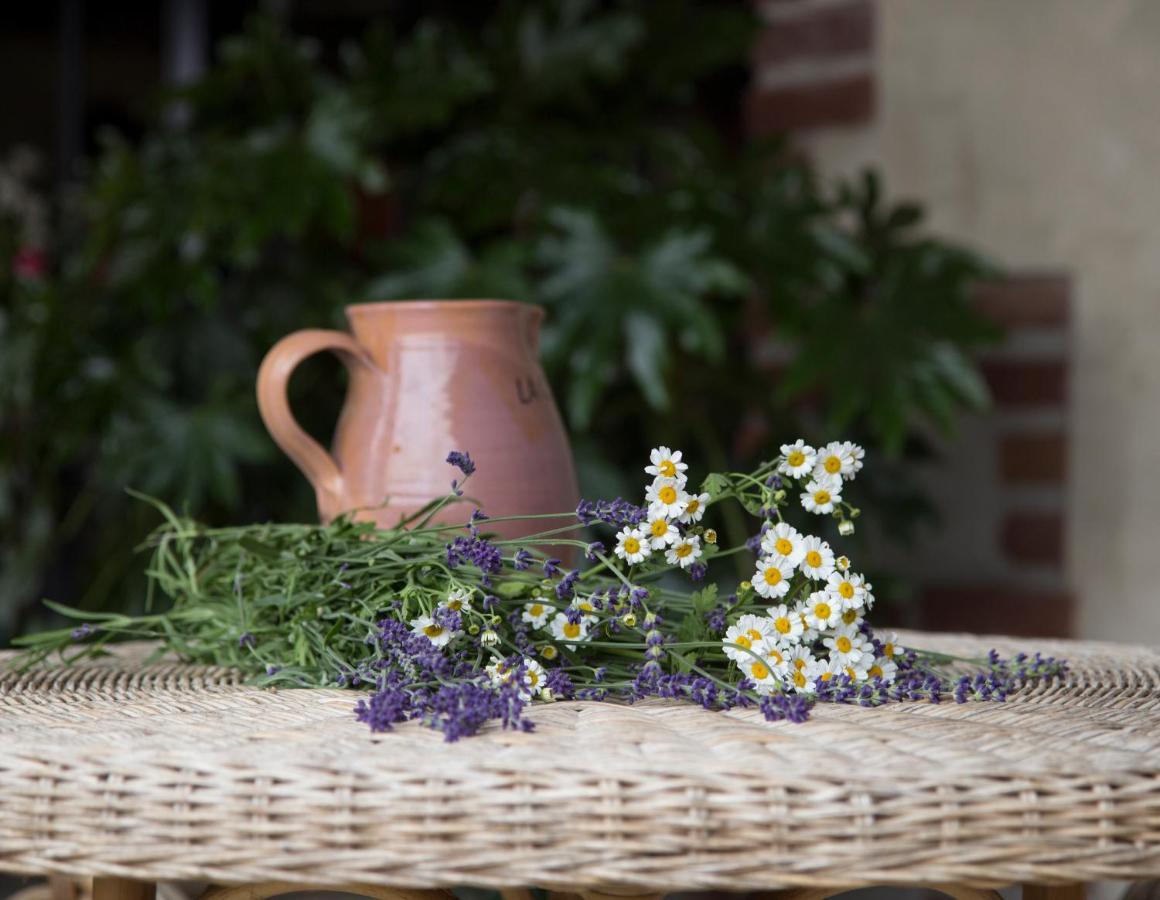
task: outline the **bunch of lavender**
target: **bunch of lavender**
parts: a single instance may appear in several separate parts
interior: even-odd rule
[[[872,587],[825,539],[789,524],[790,514],[834,518],[840,537],[851,533],[860,511],[842,498],[863,463],[862,448],[839,441],[817,450],[798,440],[752,473],[716,473],[691,490],[682,453],[661,447],[652,450],[642,505],[623,500],[585,501],[572,513],[490,519],[465,497],[475,464],[467,453],[453,451],[446,462],[457,471],[449,493],[389,530],[342,517],[329,525],[260,525],[208,529],[155,502],[167,520],[149,539],[150,607],[158,592],[171,601],[166,611],[138,616],[84,613],[51,604],[80,625],[21,639],[26,666],[59,652],[67,661],[99,653],[109,641],[143,637],[189,661],[239,668],[261,686],[343,686],[370,691],[355,704],[357,717],[379,732],[407,720],[420,720],[453,740],[476,733],[487,721],[530,731],[525,709],[532,701],[680,699],[714,709],[756,705],[768,720],[803,721],[816,701],[876,704],[904,700],[1001,700],[1026,680],[1060,676],[1064,664],[1051,659],[971,660],[901,648],[893,635],[877,634],[864,617],[873,605]],[[704,517],[721,502],[738,503],[761,523],[748,543],[723,550]],[[714,560],[746,552],[756,554],[754,575],[727,595],[706,577]],[[519,540],[499,538],[491,529],[495,522],[515,520],[529,533]],[[443,521],[457,509],[465,511],[456,524]]]

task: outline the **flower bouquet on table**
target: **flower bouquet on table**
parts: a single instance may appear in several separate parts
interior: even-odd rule
[[[489,534],[489,517],[466,498],[475,466],[468,453],[453,451],[446,461],[460,471],[449,492],[390,530],[342,517],[329,525],[260,525],[212,529],[178,516],[158,502],[167,522],[150,537],[150,603],[158,590],[172,601],[167,611],[139,616],[83,613],[53,604],[58,611],[82,620],[80,626],[23,638],[25,665],[59,652],[69,661],[98,653],[109,640],[144,637],[189,661],[237,667],[260,685],[364,688],[355,714],[377,732],[418,719],[456,740],[491,722],[531,731],[528,703],[566,699],[633,702],[650,696],[686,700],[713,709],[756,706],[767,720],[804,721],[815,701],[878,705],[889,701],[998,700],[1029,679],[1059,676],[1065,667],[1057,659],[1034,657],[967,659],[900,646],[894,635],[875,632],[866,617],[874,605],[873,586],[807,522],[819,522],[848,537],[860,512],[845,497],[863,464],[863,448],[841,441],[816,449],[799,440],[782,446],[780,455],[749,473],[713,473],[694,489],[682,453],[662,446],[651,451],[642,505],[622,500],[580,502],[572,525],[535,532],[535,522],[573,513],[502,518],[525,521],[530,534],[518,541]],[[737,503],[761,523],[743,545],[722,549],[709,518],[718,503]],[[754,574],[729,591],[706,579],[713,561],[743,553],[754,554]],[[439,524],[453,505],[464,506],[461,524]],[[584,566],[569,568],[560,559],[583,553]]]

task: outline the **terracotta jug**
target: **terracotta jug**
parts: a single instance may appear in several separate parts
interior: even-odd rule
[[[258,374],[257,395],[262,418],[275,442],[296,463],[314,487],[322,522],[348,510],[388,528],[450,489],[450,481],[464,476],[445,461],[450,450],[468,451],[478,468],[465,489],[489,516],[572,511],[579,499],[570,447],[538,357],[539,326],[544,312],[536,306],[501,300],[366,302],[345,308],[351,332],[307,329],[282,338],[267,354]],[[336,353],[350,373],[349,387],[330,454],[305,432],[294,419],[287,397],[287,384],[295,367],[307,356],[326,350]],[[568,523],[544,520],[531,523],[497,523],[490,529],[510,538]],[[466,522],[474,505],[456,504],[441,514],[441,522]]]

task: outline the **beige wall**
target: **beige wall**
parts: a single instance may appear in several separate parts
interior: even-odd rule
[[[1066,269],[1075,279],[1074,365],[1072,385],[1069,579],[1080,599],[1079,627],[1083,636],[1153,642],[1160,636],[1160,1],[1139,0],[879,0],[876,60],[880,98],[875,124],[867,130],[821,133],[807,140],[823,169],[850,172],[869,162],[880,166],[893,195],[919,198],[927,204],[933,229],[976,245],[1010,267]]]

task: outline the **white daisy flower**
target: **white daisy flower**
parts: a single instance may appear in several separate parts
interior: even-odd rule
[[[816,451],[800,439],[792,444],[781,445],[780,449],[783,458],[778,465],[778,471],[792,478],[799,478],[809,473],[814,467],[816,460]]]
[[[843,477],[851,481],[862,468],[865,455],[865,451],[861,446],[851,442],[843,442],[843,449],[852,461],[851,469],[848,475],[843,471]]]
[[[553,607],[547,605],[538,601],[525,604],[521,617],[522,621],[529,624],[538,629],[545,627],[549,616],[553,611]]]
[[[816,476],[807,483],[804,492],[800,495],[801,505],[809,512],[817,514],[831,514],[835,507],[835,503],[841,500],[842,481],[838,478],[823,475]]]
[[[522,662],[523,669],[522,684],[519,693],[522,699],[529,700],[534,695],[542,695],[545,683],[545,671],[541,664],[534,660],[525,658]],[[497,660],[485,667],[485,671],[494,683],[500,685],[510,683],[515,672],[507,667],[503,660]]]
[[[763,555],[778,555],[784,557],[792,566],[797,566],[800,562],[805,553],[804,538],[795,528],[787,523],[782,522],[772,527],[763,534],[761,544]]]
[[[670,518],[662,505],[656,504],[649,507],[647,519],[642,528],[647,534],[652,549],[660,549],[677,542],[680,537],[680,533],[675,524]]]
[[[766,694],[781,687],[786,668],[780,653],[772,656],[763,656],[759,660],[750,655],[739,663],[739,667],[743,673],[755,686],[756,691],[761,694]]]
[[[546,680],[546,674],[542,665],[536,661],[531,659],[525,659],[523,663],[524,667],[523,683],[532,694],[543,696]]]
[[[840,663],[844,666],[857,664],[865,657],[872,659],[873,655],[868,650],[868,645],[866,639],[857,629],[850,626],[841,625],[835,631],[832,637],[828,637],[823,640],[823,645],[830,650],[830,659]]]
[[[867,673],[867,678],[880,678],[887,684],[891,683],[895,680],[897,673],[897,664],[890,658],[883,656],[875,660],[868,668]]]
[[[779,643],[775,637],[767,637],[755,646],[758,655],[765,659],[774,667],[778,674],[784,676],[788,671],[788,661],[785,655],[785,649]]]
[[[800,565],[801,572],[809,578],[815,580],[826,580],[834,570],[834,553],[827,542],[815,536],[809,536],[804,539],[803,544],[804,551]]]
[[[746,651],[751,650],[773,636],[772,622],[768,618],[751,614],[740,616],[738,622],[728,628],[723,640],[724,644],[737,646],[725,646],[724,651],[727,657],[738,662],[751,657]]]
[[[682,461],[682,451],[671,451],[668,447],[660,446],[650,452],[651,465],[645,467],[644,471],[649,475],[678,480],[682,486],[687,476],[683,474],[688,468],[688,464]]]
[[[843,572],[835,571],[828,576],[826,588],[839,602],[843,610],[852,608],[861,609],[864,604],[866,593],[863,577],[850,571]]]
[[[674,478],[657,477],[648,487],[645,494],[646,501],[650,506],[657,505],[663,507],[666,515],[673,520],[684,514],[689,498],[683,488],[683,484]]]
[[[667,550],[665,558],[668,563],[678,565],[683,569],[688,567],[702,555],[702,551],[699,537],[695,535],[690,535],[682,538]]]
[[[851,564],[849,558],[844,555],[837,557],[835,561],[835,567],[840,571],[844,572],[848,570]]]
[[[828,444],[818,451],[814,471],[815,477],[840,477],[846,479],[852,479],[857,471],[861,468],[864,451],[856,445],[849,442],[835,442]]]
[[[799,642],[804,645],[812,645],[818,637],[819,633],[817,629],[810,625],[807,614],[808,610],[808,603],[798,605],[795,611],[799,618],[804,629],[799,637]]]
[[[791,659],[788,680],[793,690],[798,693],[811,693],[816,692],[818,675],[825,667],[806,652],[806,656],[799,658]],[[795,648],[804,651],[806,648]]]
[[[863,604],[864,608],[868,610],[873,606],[875,598],[873,592],[873,587],[871,583],[865,580],[863,584],[864,594],[864,599]]]
[[[462,588],[456,588],[449,592],[447,599],[442,605],[446,609],[463,612],[472,611],[471,600],[472,595],[470,590]]]
[[[809,647],[803,644],[799,644],[785,649],[785,660],[790,671],[807,668],[813,665],[816,661]]]
[[[789,590],[794,568],[784,557],[773,557],[758,561],[756,571],[751,580],[754,589],[759,595],[768,599],[774,599],[784,596]]]
[[[865,656],[856,663],[849,663],[838,666],[838,671],[848,676],[852,682],[859,682],[866,681],[869,676],[869,670],[871,662],[871,657]]]
[[[583,615],[577,623],[569,622],[566,614],[559,611],[550,623],[551,634],[554,638],[561,641],[570,641],[574,642],[586,640],[589,635],[589,626],[596,621],[596,617]],[[566,644],[569,650],[575,650],[575,643]]]
[[[710,499],[709,493],[702,493],[700,494],[688,494],[686,498],[686,507],[684,513],[680,516],[678,521],[682,523],[687,524],[698,522],[702,519]]]
[[[426,637],[433,644],[438,647],[447,646],[458,634],[437,623],[431,616],[422,615],[410,621],[412,633]]]
[[[858,627],[862,624],[864,618],[862,609],[857,607],[850,607],[843,610],[840,618],[843,625]]]
[[[806,624],[819,632],[834,628],[840,620],[840,611],[829,594],[825,591],[815,591],[808,597],[805,613]]]
[[[784,604],[768,609],[768,616],[771,621],[778,640],[784,645],[795,642],[803,632],[804,626],[801,617],[795,610],[791,610],[787,605]]]
[[[905,650],[898,642],[898,637],[896,633],[892,632],[888,635],[882,634],[878,635],[878,639],[883,643],[882,656],[888,659],[892,659],[900,657],[904,654]]]
[[[583,598],[577,597],[573,599],[571,606],[580,610],[586,613],[593,613],[596,611],[596,607],[591,596],[587,598]]]
[[[641,529],[626,527],[616,534],[617,543],[614,549],[615,555],[625,560],[630,564],[641,563],[651,552],[651,545],[647,536]]]

